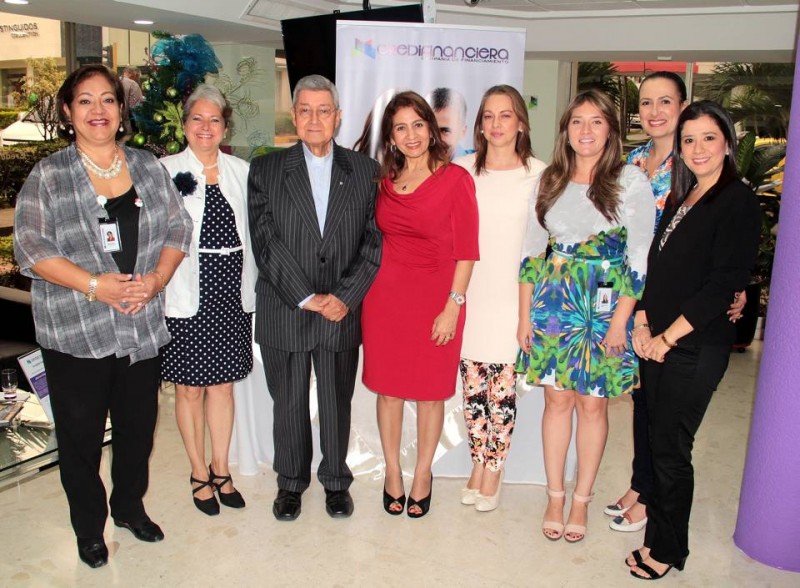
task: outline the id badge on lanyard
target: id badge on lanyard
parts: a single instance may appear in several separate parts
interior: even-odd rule
[[[611,264],[608,260],[604,260],[601,265],[602,269],[604,270],[603,277],[603,281],[599,281],[597,285],[597,291],[595,305],[595,311],[599,313],[604,313],[611,312],[612,308],[613,284],[612,282],[606,281],[608,269],[609,269]]]
[[[100,218],[99,221],[99,236],[103,252],[114,253],[122,251],[122,246],[120,236],[119,224],[116,218]]]

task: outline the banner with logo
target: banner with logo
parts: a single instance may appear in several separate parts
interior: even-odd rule
[[[525,29],[520,29],[401,23],[383,23],[356,21],[337,21],[336,84],[339,90],[343,119],[336,139],[339,144],[352,148],[358,144],[358,149],[375,157],[381,114],[394,93],[404,90],[413,90],[425,97],[437,113],[437,119],[454,157],[472,151],[472,132],[478,107],[484,91],[495,84],[508,84],[522,91],[525,50]]]
[[[508,84],[522,91],[524,65],[525,31],[520,29],[350,21],[337,21],[336,84],[339,90],[343,118],[336,140],[338,144],[377,156],[380,121],[386,105],[397,92],[409,89],[420,93],[433,107],[444,138],[451,146],[451,156],[456,157],[472,151],[474,122],[483,93],[493,85]],[[519,384],[519,414],[514,443],[527,449],[506,462],[506,481],[546,483],[542,457],[540,424],[544,400],[542,392],[530,393],[525,385]],[[376,420],[374,395],[362,384],[359,372],[354,393],[348,463],[354,474],[383,479],[384,462]],[[454,396],[445,402],[443,431],[434,458],[436,476],[469,476],[472,466],[466,443],[460,382],[454,372]],[[412,476],[416,462],[416,404],[405,403],[400,458],[403,471]],[[575,469],[575,452],[570,450],[566,477],[572,480]]]

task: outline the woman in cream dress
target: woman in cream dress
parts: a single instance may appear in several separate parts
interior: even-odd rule
[[[529,121],[524,101],[518,91],[508,85],[498,85],[487,90],[480,105],[474,128],[476,152],[454,161],[469,171],[475,181],[479,212],[479,248],[482,260],[476,263],[466,296],[469,304],[462,347],[460,367],[464,393],[464,412],[473,467],[467,486],[462,491],[461,503],[474,506],[479,511],[492,511],[498,506],[503,467],[510,445],[516,417],[516,395],[514,363],[518,347],[516,339],[519,259],[526,223],[529,199],[536,179],[546,165],[532,156]]]

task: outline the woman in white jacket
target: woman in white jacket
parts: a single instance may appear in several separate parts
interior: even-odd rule
[[[249,240],[246,199],[249,163],[218,150],[231,118],[231,107],[220,91],[212,86],[204,84],[197,87],[185,104],[183,124],[189,148],[181,153],[161,160],[175,182],[193,222],[193,231],[190,254],[178,268],[166,291],[167,325],[173,340],[162,350],[162,378],[176,384],[176,418],[192,468],[190,479],[195,506],[207,515],[217,515],[220,510],[214,491],[223,505],[234,508],[244,508],[245,501],[233,485],[228,467],[228,456],[234,417],[233,382],[247,376],[252,369],[251,316],[255,303],[254,286],[257,272]],[[211,439],[211,463],[205,467],[205,426],[207,422]]]

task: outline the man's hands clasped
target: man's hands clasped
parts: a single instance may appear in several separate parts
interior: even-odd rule
[[[332,294],[315,294],[303,307],[304,310],[320,313],[324,318],[333,322],[339,322],[345,318],[349,312],[349,309],[342,301]]]

